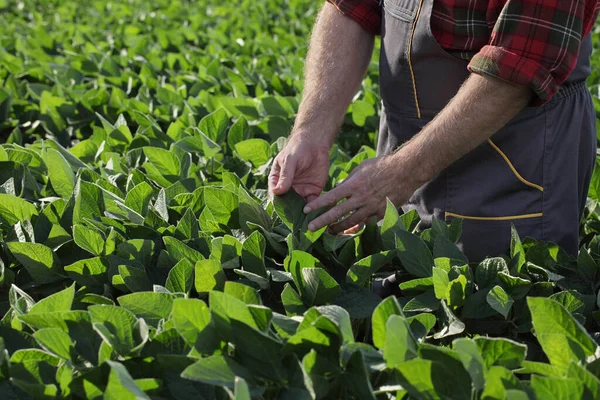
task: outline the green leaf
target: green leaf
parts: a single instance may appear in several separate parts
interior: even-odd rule
[[[440,362],[422,359],[413,359],[397,366],[396,368],[399,374],[399,380],[405,390],[414,398],[442,399],[449,400],[471,400],[471,384],[468,379],[468,374],[466,380],[462,375]]]
[[[514,302],[503,289],[499,286],[494,286],[487,295],[486,300],[489,305],[506,319],[511,309]]]
[[[488,258],[484,260],[476,267],[475,272],[475,280],[478,285],[480,289],[486,288],[491,286],[500,272],[509,273],[507,265],[503,258],[498,257],[496,258]]]
[[[156,327],[161,319],[167,319],[171,313],[173,305],[173,296],[167,293],[147,292],[139,292],[122,296],[117,299],[120,305],[133,313],[140,318],[144,318],[149,325]]]
[[[118,266],[119,276],[123,284],[125,284],[130,291],[135,292],[149,291],[152,287],[152,284],[147,275],[145,270],[141,269],[136,266],[126,264],[122,264]],[[115,276],[113,277],[113,285],[114,283]]]
[[[236,377],[247,377],[249,374],[243,367],[233,360],[228,357],[219,355],[214,355],[199,360],[185,369],[182,373],[182,377],[188,379],[201,382],[212,385],[224,386],[232,388],[235,386],[235,381]]]
[[[515,300],[523,298],[529,291],[531,287],[531,281],[521,278],[515,277],[503,272],[499,272],[498,277],[500,281],[510,296]]]
[[[220,108],[212,113],[204,117],[199,123],[198,128],[205,134],[213,141],[217,143],[222,143],[225,138],[225,133],[227,128],[229,124],[229,118],[225,109]]]
[[[43,158],[48,170],[48,176],[54,190],[58,195],[64,198],[69,198],[73,193],[75,182],[75,176],[70,165],[60,152],[52,148],[46,148],[43,152]]]
[[[451,259],[456,260],[464,264],[468,264],[468,259],[460,250],[455,243],[446,237],[441,235],[436,236],[434,243],[433,253],[434,258],[446,257]]]
[[[107,272],[110,264],[107,259],[100,257],[95,257],[97,258],[86,259],[78,261],[64,268],[65,271],[68,277],[83,286],[104,288],[104,284],[108,282]]]
[[[239,223],[242,230],[247,233],[251,233],[252,229],[248,225],[249,222],[260,226],[265,229],[270,229],[272,224],[271,218],[260,204],[250,196],[241,185],[238,190],[239,204]]]
[[[250,128],[248,122],[244,116],[240,116],[230,129],[227,137],[227,141],[229,148],[234,149],[236,144],[242,141],[250,138]]]
[[[243,242],[241,260],[243,269],[257,275],[266,278],[267,276],[267,272],[264,260],[266,245],[266,241],[263,235],[259,231],[255,231]],[[241,208],[241,202],[240,204],[240,210]]]
[[[581,383],[585,386],[584,393],[581,399],[592,400],[600,393],[600,379],[583,367],[572,362],[569,366],[567,373],[567,378],[571,378],[576,380]]]
[[[283,195],[274,197],[274,202],[275,210],[277,214],[288,228],[293,232],[295,232],[301,228],[306,217],[303,211],[306,201],[297,193],[292,189]]]
[[[169,181],[174,178],[176,180],[171,183],[175,183],[180,175],[180,161],[171,151],[156,147],[144,147],[144,154],[160,174],[162,175]]]
[[[555,301],[550,299],[529,297],[527,301],[532,317],[532,321],[537,338],[552,365],[566,371],[571,362],[583,362],[589,357],[596,353],[598,346],[585,330],[570,314],[565,308]]]
[[[174,293],[180,292],[183,293],[189,293],[194,283],[194,265],[187,259],[181,259],[169,272],[165,286],[168,290]]]
[[[307,310],[300,296],[292,287],[289,283],[286,283],[282,291],[281,295],[282,303],[285,309],[288,316],[301,315]]]
[[[29,310],[29,314],[38,314],[52,312],[67,311],[71,310],[75,293],[75,284],[73,284],[65,289],[49,296],[41,300],[37,303]]]
[[[255,304],[259,305],[262,303],[259,294],[256,290],[249,286],[244,284],[232,281],[226,281],[224,288],[224,293],[228,294],[242,301],[247,304]]]
[[[526,263],[525,252],[523,246],[517,231],[515,227],[511,223],[511,233],[510,254],[511,258],[517,258],[516,272],[520,272],[522,267]]]
[[[39,215],[35,206],[25,200],[9,194],[0,193],[0,221],[10,226],[14,225],[16,222],[20,221],[31,220],[33,216]]]
[[[400,304],[394,296],[390,296],[381,302],[377,307],[373,313],[372,322],[373,342],[376,347],[380,349],[384,349],[387,335],[387,322],[390,317],[394,315],[404,316],[403,315]]]
[[[301,291],[301,294],[305,300],[309,305],[317,305],[326,304],[332,301],[341,293],[341,289],[338,283],[322,268],[303,268],[301,271],[302,279],[304,286],[304,290]]]
[[[271,151],[269,143],[262,139],[248,139],[235,144],[235,149],[240,158],[251,163],[256,168],[261,166],[271,159]]]
[[[396,233],[399,231],[406,230],[400,217],[397,208],[389,199],[386,199],[386,209],[383,221],[380,229],[382,242],[384,250],[396,250]]]
[[[346,275],[346,282],[351,282],[359,285],[365,283],[371,276],[388,263],[392,261],[393,257],[396,255],[394,251],[386,251],[374,254],[373,254],[362,259],[356,262],[351,266]]]
[[[353,102],[351,106],[352,114],[352,119],[355,124],[361,127],[364,126],[366,121],[368,117],[371,117],[376,115],[375,109],[372,104],[368,101],[364,100],[358,100]]]
[[[485,368],[488,369],[494,366],[501,366],[510,370],[514,370],[520,368],[525,358],[527,350],[527,346],[523,344],[504,338],[494,338],[478,337],[473,339],[479,348],[484,360]]]
[[[150,398],[136,383],[125,367],[119,362],[107,360],[109,361],[106,361],[110,368],[108,383],[104,392],[104,400],[150,400]]]
[[[386,326],[386,334],[384,348],[384,356],[386,363],[389,368],[393,368],[402,363],[411,359],[418,357],[417,350],[417,342],[413,335],[408,322],[402,315],[391,315],[387,321]]]
[[[25,268],[37,284],[44,284],[53,282],[64,278],[62,268],[59,260],[55,253],[49,247],[36,243],[8,242],[7,246],[13,255]]]
[[[191,347],[196,343],[198,336],[210,322],[211,318],[210,311],[203,301],[196,299],[175,299],[173,303],[172,316],[172,320],[176,329]]]
[[[95,220],[97,216],[104,215],[104,198],[102,190],[96,185],[79,179],[76,184],[74,191],[75,203],[73,211],[73,224],[77,224],[81,223],[86,219]]]
[[[412,275],[423,278],[432,276],[432,269],[434,265],[434,260],[431,252],[423,240],[416,235],[405,231],[396,231],[396,247],[398,250],[398,255],[405,269]]]
[[[453,346],[457,353],[465,369],[471,377],[475,390],[479,391],[484,388],[485,380],[485,374],[486,370],[483,357],[475,341],[465,338],[462,338],[453,340]]]
[[[108,343],[119,355],[126,356],[139,345],[144,343],[147,338],[147,332],[144,333],[143,326],[139,324],[133,313],[121,307],[106,305],[95,305],[88,308],[94,328],[107,344]]]
[[[213,223],[222,224],[230,228],[236,228],[239,222],[239,202],[237,193],[232,192],[227,189],[208,187],[204,189],[204,199],[206,204],[206,208],[212,213]]]
[[[151,185],[144,181],[137,185],[127,192],[125,199],[125,205],[135,211],[142,216],[146,216],[148,213],[148,208],[151,200],[154,194],[154,190]]]
[[[236,376],[234,385],[235,391],[235,400],[251,400],[251,397],[250,392],[248,386],[246,382],[243,378],[237,377]]]
[[[446,299],[448,288],[449,282],[448,273],[444,270],[440,268],[434,267],[433,270],[433,280],[434,290],[435,294],[438,299]]]
[[[195,288],[198,293],[207,293],[213,290],[223,290],[226,279],[225,274],[219,261],[213,260],[201,260],[196,263],[195,268]]]
[[[33,334],[34,337],[42,348],[55,355],[65,360],[74,360],[76,356],[74,345],[69,335],[60,329],[54,328],[47,328],[45,329],[41,329]]]
[[[188,246],[182,242],[175,238],[170,236],[164,236],[163,239],[167,251],[173,260],[178,260],[186,259],[192,263],[195,263],[202,260],[205,258],[201,253],[194,249]]]
[[[556,400],[582,400],[585,387],[582,383],[574,379],[557,378],[547,377],[542,377],[534,375],[531,380],[531,386],[535,393],[537,398],[541,399]]]
[[[73,227],[73,237],[76,244],[83,249],[87,251],[95,256],[99,256],[103,254],[105,245],[105,242],[102,236],[97,231],[78,224]]]
[[[522,397],[512,397],[508,394],[512,391],[523,389],[519,381],[513,373],[504,367],[494,366],[489,369],[486,375],[486,384],[481,396],[482,399],[505,399],[517,400]],[[523,400],[528,400],[529,396],[523,392],[519,392],[524,394]]]
[[[434,339],[440,339],[444,337],[450,336],[462,333],[465,328],[465,324],[457,318],[454,314],[448,307],[444,301],[441,301],[441,311],[438,316],[438,323],[443,328],[434,335]]]
[[[466,288],[467,284],[467,278],[461,274],[455,279],[449,282],[446,295],[448,305],[455,309],[461,306],[466,298],[466,294],[467,290]]]
[[[411,317],[408,317],[407,320],[410,325],[411,332],[417,341],[422,341],[433,327],[434,327],[436,323],[436,319],[434,315],[429,313],[422,313]]]

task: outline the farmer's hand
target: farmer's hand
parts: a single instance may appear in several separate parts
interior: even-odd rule
[[[284,148],[276,157],[269,176],[269,195],[282,195],[289,191],[292,187],[309,202],[317,198],[321,193],[326,184],[329,172],[329,150],[328,146],[302,136],[298,134],[289,139]]]
[[[398,207],[405,203],[422,183],[415,178],[415,174],[405,168],[395,155],[387,155],[364,161],[340,184],[330,191],[310,202],[305,207],[304,212],[308,213],[326,207],[334,207],[309,223],[308,229],[312,231],[317,230],[329,224],[331,233],[339,233],[374,218],[381,219],[384,215],[386,207],[386,198],[388,198]],[[339,200],[345,200],[338,204]],[[342,217],[347,217],[340,221]]]

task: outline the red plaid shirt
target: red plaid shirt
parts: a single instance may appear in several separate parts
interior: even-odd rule
[[[456,56],[470,61],[468,67],[471,72],[493,76],[513,83],[531,86],[538,97],[536,104],[543,104],[554,95],[576,65],[581,40],[591,31],[600,7],[600,0],[435,0],[431,20],[431,26],[434,36],[443,48]],[[375,34],[380,34],[382,9],[379,0],[327,0],[334,5],[343,13],[357,21],[364,29]]]

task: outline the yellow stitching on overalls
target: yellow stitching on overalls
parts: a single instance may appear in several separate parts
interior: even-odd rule
[[[420,0],[420,2],[414,22],[412,27],[411,34],[408,47],[408,63],[412,81],[414,95],[418,118],[421,118],[421,112],[419,104],[417,92],[416,81],[411,60],[412,43],[417,24],[423,4],[423,0]]]
[[[467,216],[453,213],[449,212],[445,212],[445,217],[451,217],[465,219],[469,220],[486,221],[501,221],[521,219],[525,219],[541,217],[543,216],[543,213],[526,214],[510,216],[494,217],[485,217]]]
[[[496,150],[509,166],[513,173],[520,181],[526,185],[536,189],[542,192],[544,191],[543,187],[528,181],[521,176],[513,165],[510,160],[502,150],[490,139],[488,139],[488,143]]]

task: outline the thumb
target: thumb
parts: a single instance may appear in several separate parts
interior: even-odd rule
[[[273,193],[277,195],[282,195],[289,191],[292,186],[293,181],[295,172],[296,162],[294,158],[290,157],[284,159],[281,165],[281,169],[279,174],[279,178],[276,185],[273,189]]]

